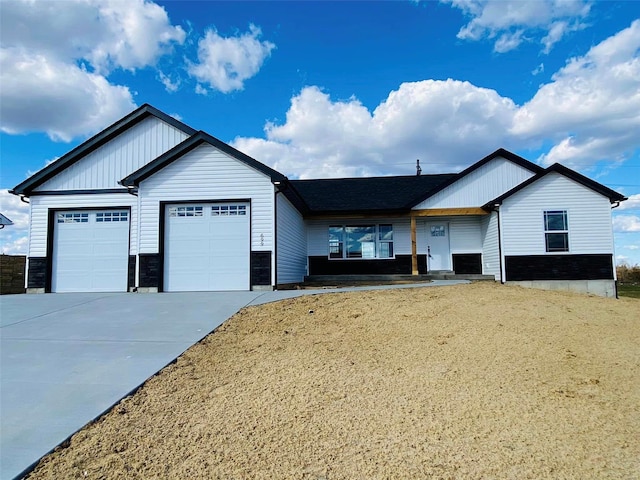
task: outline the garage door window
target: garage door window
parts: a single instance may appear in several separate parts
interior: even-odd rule
[[[128,222],[128,211],[116,211],[114,212],[98,212],[96,215],[96,222],[100,223],[109,222]]]
[[[242,216],[246,215],[246,205],[213,205],[212,208],[212,216]]]
[[[169,217],[203,217],[203,206],[177,206],[175,207],[169,207]]]
[[[88,213],[57,213],[57,223],[88,223]]]

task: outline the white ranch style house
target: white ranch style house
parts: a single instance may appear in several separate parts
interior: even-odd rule
[[[21,183],[10,191],[31,204],[27,275],[27,292],[139,291],[152,292],[271,289],[301,283],[307,278],[321,276],[398,275],[417,276],[444,274],[489,276],[497,281],[546,288],[562,288],[610,296],[616,295],[611,209],[627,198],[603,185],[557,163],[545,169],[501,148],[459,173],[449,174],[307,180],[292,180],[204,132],[197,131],[146,103]]]

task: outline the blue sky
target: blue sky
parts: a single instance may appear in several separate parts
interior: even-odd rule
[[[640,265],[640,2],[596,2],[581,0],[496,1],[476,0],[357,2],[252,2],[80,0],[42,1],[4,0],[0,2],[0,95],[1,211],[16,223],[0,232],[4,253],[25,253],[27,225],[26,206],[5,191],[142,103],[148,103],[231,144],[292,178],[412,174],[418,157],[425,173],[456,172],[502,146],[544,166],[558,161],[630,197],[613,213],[617,258]]]

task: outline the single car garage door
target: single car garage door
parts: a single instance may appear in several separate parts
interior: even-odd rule
[[[250,290],[250,208],[249,203],[239,202],[183,204],[167,205],[165,209],[164,274],[164,291]]]
[[[129,210],[101,210],[61,211],[54,214],[54,232],[51,291],[56,292],[126,292],[129,244]]]

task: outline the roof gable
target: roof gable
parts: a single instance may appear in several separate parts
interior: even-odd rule
[[[69,152],[45,167],[9,191],[18,195],[29,195],[33,190],[95,150],[146,118],[153,116],[178,129],[192,136],[196,131],[192,128],[148,104],[144,104],[140,107],[84,142]]]
[[[542,178],[550,173],[557,173],[566,177],[608,198],[611,203],[625,201],[627,197],[581,174],[558,163],[555,163],[546,169],[508,191],[484,205],[482,208],[489,209],[496,205],[501,204],[506,199]]]
[[[121,180],[120,184],[127,187],[136,187],[144,180],[172,163],[197,147],[205,143],[244,163],[248,166],[270,177],[273,182],[283,182],[287,180],[286,176],[263,164],[214,137],[202,131],[198,132],[174,147],[157,158]]]
[[[410,203],[410,207],[413,207],[426,200],[431,196],[436,193],[451,185],[490,162],[490,161],[500,157],[510,161],[536,174],[544,171],[543,168],[517,155],[502,148],[500,148],[459,173],[454,175],[444,183],[439,186],[437,190],[426,192],[413,199]]]

